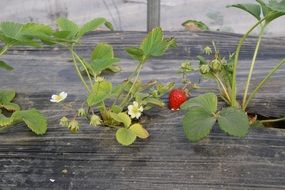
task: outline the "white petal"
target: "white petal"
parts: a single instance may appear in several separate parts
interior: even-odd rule
[[[138,120],[141,115],[141,113],[136,113],[135,116]]]
[[[141,105],[138,110],[142,112],[143,112],[143,107]]]
[[[67,96],[67,93],[65,92],[61,92],[59,95],[63,101]]]
[[[133,104],[134,107],[138,107],[138,102],[134,101]]]
[[[50,99],[50,102],[59,102],[55,99]]]
[[[55,98],[59,95],[53,95],[52,94],[51,99],[57,99]]]
[[[133,113],[128,114],[132,117],[130,118],[135,118],[137,116]]]
[[[133,105],[129,105],[128,108],[128,110],[132,110],[133,109]]]

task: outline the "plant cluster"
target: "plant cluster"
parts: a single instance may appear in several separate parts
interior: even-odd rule
[[[279,1],[273,0],[268,3],[266,3],[261,0],[257,0],[258,4],[238,4],[230,6],[232,7],[236,7],[249,13],[257,19],[257,23],[252,26],[240,40],[234,53],[230,55],[228,59],[222,57],[213,42],[214,52],[212,52],[212,48],[208,47],[204,49],[205,54],[214,56],[211,60],[207,60],[202,56],[198,56],[200,64],[198,70],[203,78],[214,79],[217,83],[221,98],[230,106],[217,111],[217,96],[212,93],[207,93],[191,99],[184,103],[181,107],[182,109],[187,110],[187,112],[183,119],[183,129],[188,139],[192,141],[198,141],[206,137],[210,132],[217,120],[218,126],[225,132],[231,135],[239,137],[244,137],[248,132],[250,125],[259,126],[266,122],[272,122],[285,119],[268,120],[258,121],[255,116],[253,119],[246,111],[249,104],[260,89],[271,76],[285,63],[285,59],[281,60],[259,83],[249,95],[249,89],[254,68],[265,28],[274,20],[281,16],[285,15],[285,1],[283,0]],[[237,78],[236,76],[239,59],[241,48],[245,41],[254,29],[259,27],[260,29],[255,49],[244,89],[243,98],[240,103],[237,99]]]
[[[239,41],[236,51],[227,58],[223,57],[214,44],[212,48],[208,46],[204,49],[204,53],[211,58],[207,59],[202,56],[198,56],[199,68],[193,68],[190,62],[186,61],[181,64],[178,73],[182,75],[182,81],[183,87],[174,89],[174,83],[162,84],[155,80],[151,81],[144,81],[140,76],[143,67],[151,58],[163,55],[168,49],[176,46],[175,38],[165,38],[161,28],[155,28],[147,34],[138,47],[125,48],[127,53],[137,64],[134,70],[125,80],[118,84],[113,83],[101,74],[106,70],[120,72],[119,60],[114,54],[113,47],[109,44],[103,42],[97,43],[89,58],[84,58],[76,51],[76,47],[81,43],[81,39],[86,33],[96,30],[103,25],[112,31],[112,24],[104,18],[96,18],[80,26],[65,17],[56,19],[57,26],[56,30],[46,25],[35,23],[22,24],[10,22],[4,22],[0,24],[0,39],[3,45],[0,55],[4,54],[10,48],[16,45],[25,45],[39,47],[44,44],[61,46],[70,52],[74,69],[86,90],[87,97],[72,118],[62,117],[59,124],[66,127],[74,134],[81,128],[77,118],[86,118],[91,126],[106,126],[116,130],[116,138],[119,143],[126,146],[132,144],[137,138],[146,139],[150,133],[144,128],[140,118],[145,110],[151,109],[155,106],[162,107],[166,106],[161,97],[169,92],[169,108],[176,110],[180,108],[187,111],[183,119],[183,129],[188,139],[192,141],[198,141],[204,138],[209,134],[216,122],[222,130],[231,135],[243,138],[248,132],[251,125],[261,125],[265,122],[277,121],[282,119],[260,121],[249,116],[247,112],[247,107],[258,91],[273,74],[285,63],[285,58],[277,64],[253,90],[249,93],[250,84],[259,49],[265,29],[272,21],[281,16],[285,15],[285,0],[272,0],[266,3],[261,0],[257,0],[258,4],[238,4],[230,6],[244,10],[257,18],[257,23],[253,25]],[[37,109],[21,110],[19,105],[12,102],[16,95],[14,91],[2,90],[0,94],[0,129],[4,129],[20,122],[25,122],[32,131],[37,134],[44,134],[47,129],[47,120]],[[237,99],[237,68],[239,60],[239,56],[242,46],[252,31],[259,27],[260,31],[250,67],[246,84],[244,88],[243,98],[240,103]],[[188,100],[190,90],[200,87],[189,80],[189,74],[198,71],[203,78],[216,80],[220,96],[229,106],[218,109],[218,98],[214,93],[210,92]],[[206,30],[210,29],[203,23],[192,19],[182,24],[187,28],[193,30]],[[67,93],[63,92],[51,97],[51,102],[60,102],[66,98]],[[4,61],[0,61],[0,69],[10,71],[14,68]]]
[[[112,30],[112,25],[103,18],[97,18],[81,26],[65,18],[57,19],[58,30],[43,34],[36,34],[36,36],[46,43],[52,45],[57,44],[69,50],[72,57],[75,70],[86,90],[88,94],[87,99],[77,111],[73,118],[62,117],[60,121],[60,124],[69,128],[71,132],[76,133],[80,127],[77,117],[83,117],[87,119],[91,126],[106,126],[116,129],[116,138],[119,143],[123,145],[129,145],[133,143],[136,138],[147,138],[149,135],[148,131],[139,123],[139,119],[143,111],[150,109],[154,106],[164,107],[164,103],[161,98],[165,94],[173,87],[174,83],[170,83],[166,85],[153,81],[143,82],[140,78],[141,71],[146,62],[153,57],[163,55],[167,49],[176,45],[174,38],[165,38],[161,28],[155,28],[144,38],[139,47],[135,47],[127,48],[126,51],[137,63],[135,70],[123,81],[119,84],[114,84],[100,74],[107,69],[118,72],[120,70],[118,66],[119,59],[114,56],[113,48],[110,44],[104,43],[98,43],[91,54],[90,59],[85,59],[78,54],[75,48],[80,42],[81,37],[85,34],[96,29],[103,24]],[[83,77],[85,73],[87,77]]]
[[[16,95],[16,92],[11,90],[0,90],[0,130],[8,128],[18,123],[26,123],[27,127],[31,129],[35,134],[39,135],[44,134],[47,130],[47,120],[39,111],[35,109],[21,110],[20,106],[16,103],[12,102]],[[29,34],[38,28],[32,23],[24,24],[15,23],[11,22],[2,22],[0,25],[0,40],[2,44],[0,55],[1,56],[7,52],[9,48],[19,45],[35,46],[37,47],[40,45],[38,40],[36,40],[30,37]],[[0,60],[0,69],[7,71],[12,71],[13,67],[9,64],[2,60]]]

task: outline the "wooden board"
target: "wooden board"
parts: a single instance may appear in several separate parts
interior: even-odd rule
[[[39,109],[48,117],[49,123],[48,133],[41,137],[34,136],[31,132],[22,125],[18,125],[6,131],[0,132],[0,189],[176,189],[280,189],[285,188],[285,129],[253,129],[245,139],[241,139],[230,137],[222,133],[219,129],[215,128],[209,138],[195,144],[189,142],[184,136],[181,125],[182,113],[161,109],[146,112],[142,120],[144,126],[150,131],[151,137],[146,140],[140,140],[130,147],[123,147],[117,144],[114,138],[114,130],[106,128],[91,128],[86,121],[81,121],[82,125],[79,134],[75,135],[69,133],[68,129],[58,126],[58,119],[65,115],[73,116],[71,107],[78,108],[83,100],[86,93],[74,73],[68,52],[60,48],[53,48],[45,47],[41,49],[26,48],[20,47],[10,51],[4,58],[15,67],[15,71],[11,73],[0,72],[0,83],[1,89],[15,89],[18,93],[16,101],[20,103],[23,108],[35,107]],[[189,59],[196,65],[195,57],[203,50],[203,45],[207,45],[214,39],[220,48],[222,53],[227,54],[233,51],[240,36],[233,34],[204,32],[200,33],[180,32],[170,32],[168,36],[174,35],[178,41],[178,48],[172,50],[163,57],[147,63],[142,73],[142,80],[157,79],[163,82],[174,81],[179,82],[179,78],[175,73],[182,60]],[[127,47],[133,46],[141,40],[146,33],[140,32],[108,33],[103,32],[87,35],[82,46],[77,49],[86,57],[98,41],[104,41],[114,45],[115,52],[121,59],[122,73],[116,74],[108,74],[104,77],[110,78],[113,82],[118,83],[126,77],[136,65],[122,50]],[[285,68],[283,67],[255,99],[250,109],[264,115],[277,117],[285,114],[284,102],[285,94],[285,87],[284,80]],[[256,82],[264,76],[268,68],[272,67],[284,55],[285,43],[281,38],[271,38],[264,41],[253,81]],[[245,81],[246,71],[250,63],[249,58],[253,50],[255,38],[251,38],[246,44],[241,59],[238,76],[241,83]],[[65,102],[58,104],[49,103],[50,94],[60,91],[67,91],[69,95]],[[204,81],[201,85],[208,88],[213,89],[215,84],[209,81]],[[198,81],[198,75],[193,74],[192,78]],[[195,91],[192,95],[196,95],[204,91]]]

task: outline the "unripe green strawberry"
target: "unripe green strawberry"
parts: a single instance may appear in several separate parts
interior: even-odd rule
[[[200,73],[203,74],[207,74],[210,70],[210,69],[209,65],[205,64],[204,64],[200,66]]]
[[[221,71],[222,67],[222,64],[220,60],[216,59],[214,59],[214,60],[210,62],[210,67],[214,72],[218,72]]]

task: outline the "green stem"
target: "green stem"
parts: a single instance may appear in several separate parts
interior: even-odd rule
[[[240,51],[242,46],[244,42],[252,31],[263,22],[266,18],[263,18],[250,28],[246,33],[240,40],[237,47],[235,54],[235,57],[233,67],[233,72],[232,87],[231,100],[231,106],[236,107],[236,79],[237,67],[239,56]]]
[[[136,70],[136,76],[130,89],[128,93],[122,102],[120,106],[122,107],[123,106],[126,104],[126,100],[127,101],[129,96],[137,81],[140,73],[142,69],[144,63],[142,62],[141,62]]]
[[[244,107],[243,107],[245,110],[252,99],[263,85],[264,85],[265,81],[266,83],[270,77],[284,64],[285,64],[285,59],[284,59],[280,61],[280,63],[275,66],[266,76],[257,86],[253,91],[245,103]]]
[[[216,78],[216,79],[218,83],[219,83],[222,88],[225,95],[226,95],[226,100],[227,98],[228,102],[232,102],[231,101],[230,97],[225,86],[219,77],[215,74],[212,75]]]
[[[72,52],[73,64],[74,66],[77,73],[77,74],[85,87],[89,94],[91,91],[88,86],[80,72],[79,68],[78,67],[76,59],[73,53]]]
[[[76,59],[77,57],[77,59],[81,64],[85,70],[85,71],[87,74],[91,87],[92,88],[93,87],[93,83],[91,77],[87,68],[85,64],[75,51],[72,49],[74,48],[70,49],[73,55],[74,53],[75,57]],[[96,77],[95,75],[94,77]]]
[[[262,123],[266,123],[277,122],[285,120],[285,117],[281,118],[275,119],[261,120],[259,121]]]
[[[257,56],[261,42],[264,32],[265,28],[265,25],[263,25],[262,27],[261,25],[261,28],[260,32],[256,46],[252,60],[250,68],[248,75],[248,76],[246,84],[244,91],[243,99],[242,104],[242,109],[245,110],[245,105],[247,98],[248,91],[249,87],[253,72],[254,66],[255,65]]]
[[[7,51],[10,46],[9,45],[5,45],[1,50],[0,52],[0,56],[7,52]]]

